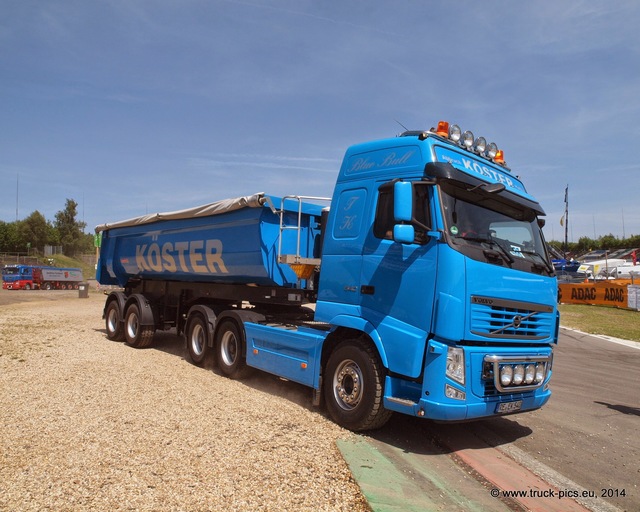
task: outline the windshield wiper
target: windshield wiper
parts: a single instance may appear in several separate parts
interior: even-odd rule
[[[551,275],[555,275],[555,270],[552,265],[548,262],[546,258],[545,258],[535,250],[522,250],[523,253],[531,255],[537,256],[544,265],[536,264],[538,263],[533,263],[534,267],[539,268],[547,271]]]
[[[493,238],[488,236],[472,235],[461,235],[457,237],[467,241],[473,241],[483,243],[485,243],[496,246],[500,249],[500,252],[486,249],[484,251],[486,255],[495,257],[499,256],[503,256],[511,264],[513,264],[515,260],[504,247]]]

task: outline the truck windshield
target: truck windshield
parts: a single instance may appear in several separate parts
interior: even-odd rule
[[[6,267],[2,269],[2,275],[14,275],[18,274],[18,269],[14,267]]]
[[[445,182],[440,184],[443,208],[449,243],[456,250],[476,260],[510,267],[529,272],[548,275],[554,275],[554,268],[549,262],[542,235],[535,212],[531,209],[503,198],[498,194],[483,191],[483,187],[474,187],[467,184],[452,182]]]

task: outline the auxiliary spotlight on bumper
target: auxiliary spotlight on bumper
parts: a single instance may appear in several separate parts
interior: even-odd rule
[[[483,375],[485,379],[493,379],[495,387],[500,393],[507,393],[522,392],[539,388],[544,382],[550,369],[551,356],[531,356],[527,357],[486,355],[484,359]]]

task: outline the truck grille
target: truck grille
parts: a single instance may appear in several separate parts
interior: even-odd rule
[[[471,296],[471,332],[477,335],[490,338],[539,340],[551,337],[553,322],[553,307],[539,304],[477,296]]]

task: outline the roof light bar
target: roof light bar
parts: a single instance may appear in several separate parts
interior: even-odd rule
[[[496,143],[487,143],[486,139],[482,136],[475,138],[474,133],[468,130],[463,132],[458,124],[451,124],[447,121],[439,121],[436,129],[432,128],[430,132],[447,139],[455,143],[466,150],[471,151],[506,168],[504,152],[497,147]]]

